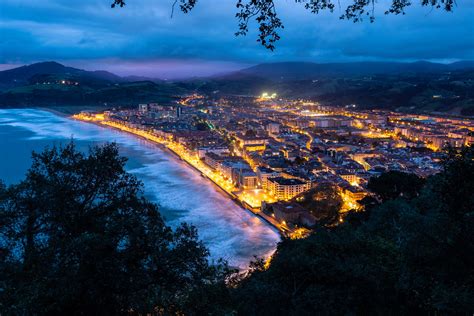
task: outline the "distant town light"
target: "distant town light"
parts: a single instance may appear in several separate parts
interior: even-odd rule
[[[260,97],[259,99],[262,100],[266,100],[273,99],[277,97],[277,94],[275,93],[271,93],[271,94],[267,92],[263,92]]]

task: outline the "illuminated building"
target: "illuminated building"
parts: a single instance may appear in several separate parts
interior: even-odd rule
[[[353,173],[343,172],[344,173],[339,173],[339,176],[343,179],[352,184],[357,183],[359,182],[359,178],[354,174]]]
[[[244,146],[264,146],[268,143],[268,139],[263,137],[249,136],[248,136],[240,134],[235,136],[236,139],[239,143],[241,148],[244,148]]]
[[[281,173],[272,169],[266,167],[261,166],[257,167],[256,172],[260,186],[264,189],[268,189],[267,188],[268,179],[271,178],[280,177]]]
[[[275,122],[270,122],[272,123],[268,123],[265,128],[268,133],[274,135],[276,135],[280,133],[280,124]]]
[[[275,217],[279,222],[283,222],[287,223],[298,224],[308,227],[314,226],[316,223],[316,218],[312,215],[304,208],[298,204],[293,202],[285,203],[280,202],[276,202],[268,205],[272,210]]]
[[[340,186],[343,191],[343,194],[347,196],[350,199],[354,201],[358,201],[364,198],[367,194],[367,192],[358,187],[353,186],[349,185],[342,185]]]
[[[213,169],[216,170],[221,162],[225,159],[221,156],[213,152],[206,152],[205,157],[204,155],[204,160],[207,165]]]
[[[244,145],[243,149],[248,152],[263,151],[265,151],[266,147],[267,146],[263,143],[259,144]]]
[[[268,178],[267,185],[267,190],[274,196],[279,200],[289,200],[301,193],[311,188],[311,184],[310,183],[296,179],[289,179],[281,177],[277,177],[275,178]]]
[[[240,174],[245,170],[251,171],[251,168],[248,163],[244,161],[239,157],[235,157],[236,159],[226,159],[220,163],[217,170],[223,175],[223,177],[232,181],[232,183],[237,184],[240,182]]]
[[[254,189],[258,187],[258,183],[257,174],[254,172],[250,170],[244,170],[240,173],[239,182],[240,186],[244,188],[245,189]]]
[[[138,109],[140,114],[144,115],[145,114],[149,111],[149,105],[147,104],[139,104]]]
[[[202,159],[205,158],[206,153],[213,153],[218,155],[229,154],[229,148],[226,146],[213,146],[209,147],[205,146],[203,147],[199,147],[197,151],[198,153],[198,157]]]

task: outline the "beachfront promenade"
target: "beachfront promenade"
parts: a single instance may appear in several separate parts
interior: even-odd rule
[[[298,229],[293,229],[287,226],[286,223],[281,223],[271,216],[261,211],[260,207],[254,205],[259,205],[263,199],[272,201],[271,197],[264,194],[255,195],[243,194],[236,189],[232,182],[226,179],[220,174],[210,168],[195,155],[187,150],[181,145],[175,142],[163,138],[143,129],[129,126],[105,119],[103,115],[88,116],[80,114],[76,114],[71,117],[81,121],[98,124],[109,127],[138,136],[154,143],[165,149],[168,149],[171,153],[175,155],[197,171],[204,177],[211,181],[235,202],[240,206],[258,216],[277,229],[283,236],[293,238],[298,238],[301,233]]]

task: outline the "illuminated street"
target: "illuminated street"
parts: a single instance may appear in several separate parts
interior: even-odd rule
[[[220,174],[212,170],[194,155],[185,150],[181,145],[171,141],[165,140],[144,130],[136,128],[131,128],[125,125],[106,120],[103,114],[98,114],[91,116],[76,114],[72,118],[88,122],[92,122],[111,127],[142,137],[148,140],[165,146],[172,151],[182,159],[197,170],[227,193],[231,197],[239,199],[243,206],[248,205],[248,209],[257,215],[261,216],[268,222],[280,230],[282,233],[291,235],[293,231],[284,223],[280,223],[271,217],[259,211],[262,201],[273,202],[276,200],[267,194],[262,190],[243,190],[239,191],[230,181],[226,179]]]

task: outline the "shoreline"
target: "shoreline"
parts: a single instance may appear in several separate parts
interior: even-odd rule
[[[218,189],[219,192],[223,194],[227,197],[239,207],[250,214],[257,217],[273,229],[283,238],[287,238],[286,231],[276,226],[271,220],[268,215],[255,212],[247,207],[233,194],[227,191],[222,188],[214,181],[210,178],[205,175],[198,169],[190,163],[183,159],[174,151],[163,144],[150,140],[145,137],[126,131],[107,125],[92,121],[88,121],[77,119],[69,115],[63,113],[62,116],[69,119],[86,123],[90,123],[103,128],[110,128],[117,131],[122,132],[141,139],[147,141],[160,148],[164,152],[166,152],[175,158],[178,159],[200,175],[207,180],[211,182],[214,187]],[[55,111],[50,111],[51,113],[56,114]]]
[[[34,107],[33,109],[39,110],[51,113],[64,118],[70,118],[70,116],[66,113],[62,112],[52,108],[38,107]]]
[[[117,141],[124,150],[123,154],[130,157],[131,163],[127,164],[127,171],[136,170],[151,164],[154,168],[135,175],[150,186],[146,190],[147,198],[159,205],[163,202],[163,208],[158,209],[168,225],[174,229],[183,221],[196,226],[199,231],[199,240],[205,243],[206,247],[210,252],[209,260],[226,259],[234,268],[245,271],[254,256],[265,258],[271,257],[282,238],[277,230],[243,210],[225,196],[203,177],[191,170],[179,160],[171,150],[164,153],[166,144],[161,144],[142,138],[131,137],[130,133],[120,133],[97,121],[95,127],[66,115],[59,116],[52,111],[35,108],[36,109],[5,112],[5,123],[25,122],[26,126],[14,124],[13,134],[16,140],[16,130],[20,131],[18,140],[32,141],[26,145],[31,146],[32,150],[40,150],[52,139],[60,143],[68,140],[71,134],[75,134],[81,150],[87,150],[88,142],[99,143]],[[21,171],[8,185],[20,182],[25,168],[30,164],[26,161],[14,160],[10,162],[26,165]],[[169,180],[166,175],[163,183],[157,183],[158,187],[154,188],[154,182],[161,181],[161,173],[173,175]],[[11,149],[13,158],[16,148],[23,155],[22,144]],[[5,176],[10,177],[10,169],[4,165]],[[10,133],[9,124],[0,124],[2,128],[7,126],[6,132]],[[22,130],[28,131],[27,138],[22,137]],[[10,144],[6,136],[2,144]],[[160,170],[155,174],[154,170]]]

